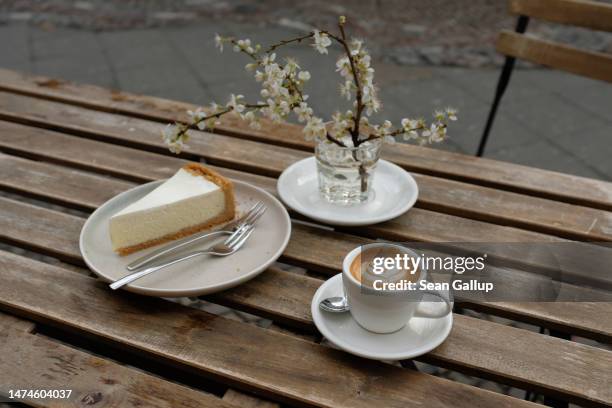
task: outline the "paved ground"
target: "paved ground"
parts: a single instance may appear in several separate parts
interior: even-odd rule
[[[243,69],[245,60],[231,52],[220,54],[214,49],[212,38],[215,32],[247,36],[266,43],[296,35],[296,30],[280,27],[263,28],[247,23],[208,23],[170,27],[98,32],[79,29],[61,28],[45,29],[23,23],[0,24],[0,51],[2,67],[89,83],[135,92],[205,104],[211,100],[224,101],[231,91],[257,96],[257,85]],[[544,69],[524,69],[516,71],[495,124],[487,153],[488,157],[607,180],[612,179],[612,85]],[[442,148],[471,153],[475,151],[491,101],[499,69],[422,66],[400,66],[393,63],[376,62],[377,76],[384,103],[384,116],[396,121],[405,115],[427,115],[437,106],[454,106],[460,109],[460,120],[451,130],[452,139]],[[332,111],[341,103],[335,89],[339,79],[334,71],[334,56],[320,57],[308,47],[302,46],[289,49],[313,74],[309,91],[312,103],[318,112]]]
[[[250,23],[268,27],[277,26],[301,29],[335,27],[338,15],[345,15],[348,19],[348,28],[353,34],[367,39],[369,50],[382,59],[406,65],[443,65],[473,67],[493,66],[503,60],[495,51],[493,44],[498,31],[514,27],[515,18],[508,13],[507,0],[472,0],[466,1],[444,0],[363,0],[356,1],[304,0],[297,2],[282,0],[129,0],[3,0],[0,4],[0,21],[27,21],[49,28],[58,26],[99,30],[132,29],[183,25],[187,23],[205,23],[213,21]],[[534,20],[529,23],[529,33],[548,39],[574,44],[600,52],[612,52],[612,34]],[[597,0],[611,4],[612,0]]]

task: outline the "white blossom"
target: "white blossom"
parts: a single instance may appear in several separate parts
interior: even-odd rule
[[[178,132],[178,128],[176,125],[172,124],[168,124],[162,131],[162,140],[167,144],[171,142],[175,139]]]
[[[172,153],[179,154],[187,145],[184,144],[184,142],[188,137],[186,132],[181,135],[181,127],[176,124],[168,124],[162,131],[162,139]]]
[[[341,139],[346,137],[349,133],[349,129],[353,126],[353,122],[352,113],[343,115],[339,112],[337,112],[332,115],[332,118],[330,130],[330,134],[337,139]]]
[[[328,54],[328,52],[327,48],[332,44],[331,40],[327,34],[326,33],[322,33],[318,30],[314,30],[314,45],[313,45],[318,52],[322,54]]]
[[[286,73],[290,73],[291,74],[295,72],[296,70],[300,68],[300,67],[297,62],[294,58],[286,58],[286,61],[284,69]]]
[[[307,71],[301,71],[298,75],[298,79],[301,81],[308,81],[311,77],[310,73]]]
[[[301,102],[298,106],[294,107],[293,111],[297,115],[299,123],[300,122],[304,122],[308,120],[312,115],[313,111],[305,102]]]
[[[258,118],[253,110],[251,110],[247,112],[241,117],[245,120],[249,122],[249,127],[250,127],[257,130],[261,128],[261,125]]]
[[[215,42],[215,47],[219,48],[220,52],[223,52],[223,48],[224,38],[222,38],[219,34],[215,34],[214,40]]]
[[[351,91],[353,89],[353,85],[352,81],[348,80],[346,80],[343,85],[342,83],[340,86],[340,95],[346,97],[347,100],[350,100],[352,96]]]
[[[242,51],[252,55],[255,51],[255,50],[251,45],[251,40],[249,39],[242,39],[236,41],[234,46],[233,49],[236,52],[240,52]]]
[[[367,115],[371,115],[376,112],[380,111],[381,104],[380,100],[375,96],[374,96],[370,98],[370,100],[365,104],[366,108],[366,113]]]
[[[396,143],[396,139],[392,136],[388,135],[386,135],[383,137],[383,141],[386,143],[390,144],[394,144]]]
[[[447,136],[447,121],[457,121],[457,109],[435,110],[433,123],[427,125],[423,119],[402,119],[400,128],[395,128],[388,119],[379,124],[370,124],[368,117],[382,108],[374,80],[375,71],[371,64],[371,57],[360,39],[348,39],[347,54],[340,57],[336,63],[336,70],[342,78],[340,94],[350,100],[358,95],[353,102],[353,110],[334,113],[330,121],[326,123],[320,118],[313,115],[313,110],[306,102],[308,95],[303,94],[303,87],[312,77],[307,70],[302,70],[296,60],[289,57],[278,63],[275,52],[260,54],[261,44],[253,46],[250,38],[237,40],[215,34],[215,46],[223,51],[224,43],[232,43],[235,51],[249,54],[253,60],[244,66],[246,70],[252,72],[256,81],[261,84],[260,96],[264,99],[256,104],[246,104],[242,95],[232,95],[225,107],[213,103],[208,114],[201,108],[187,112],[191,119],[191,126],[197,126],[200,130],[211,129],[220,124],[219,116],[233,110],[254,129],[261,128],[260,119],[265,117],[275,122],[282,122],[293,112],[299,122],[305,123],[303,131],[307,139],[331,137],[348,146],[368,143],[369,138],[380,138],[383,142],[394,143],[397,137],[407,141],[414,140],[421,144],[436,143],[444,140]],[[188,138],[187,126],[182,124],[170,124],[162,131],[162,138],[172,152],[178,153],[183,149]],[[313,46],[320,54],[328,54],[328,49],[335,38],[324,32],[313,30]],[[357,128],[355,123],[358,118],[360,131],[355,141],[352,136]],[[340,17],[340,25],[344,25],[345,19]],[[359,119],[354,112],[360,112]]]
[[[364,42],[358,39],[353,39],[350,43],[349,47],[351,51],[351,55],[358,55],[361,50],[363,43]]]
[[[194,111],[188,110],[187,113],[190,118],[191,118],[191,122],[197,125],[198,129],[203,130],[206,128],[206,123],[202,120],[206,117],[206,113],[200,108],[198,108]]]
[[[393,126],[391,122],[389,120],[385,120],[381,126],[381,128],[385,133],[389,133]]]
[[[262,59],[262,65],[266,66],[269,65],[275,61],[276,55],[275,53],[270,53],[272,54],[266,54]]]
[[[244,98],[244,96],[243,95],[239,95],[231,94],[230,96],[230,100],[227,104],[226,106],[232,108],[235,112],[239,113],[243,112],[245,108],[244,104],[240,103],[240,100]]]
[[[342,56],[344,57],[339,58],[337,62],[336,63],[336,72],[339,72],[342,77],[347,78],[352,77],[350,62],[349,58],[346,56]]]
[[[325,125],[321,118],[316,117],[312,116],[308,121],[306,125],[303,130],[306,140],[312,140],[316,138],[321,138],[325,137],[326,133],[327,133]]]

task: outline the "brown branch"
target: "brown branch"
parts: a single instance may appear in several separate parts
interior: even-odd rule
[[[347,147],[344,143],[327,133],[326,136],[327,140],[341,147]]]
[[[314,36],[314,33],[311,32],[311,33],[298,37],[288,40],[282,40],[278,43],[269,46],[265,53],[269,54],[278,48],[294,42],[300,42],[306,39],[310,38]]]
[[[373,140],[378,139],[384,136],[390,136],[394,137],[403,134],[413,131],[421,130],[427,128],[424,126],[414,127],[416,128],[406,129],[402,129],[404,128],[397,129],[393,131],[382,136],[377,135],[373,134],[369,134],[367,138],[360,141],[360,144],[369,141]],[[448,125],[444,123],[440,126],[447,129]]]
[[[351,55],[350,49],[346,41],[346,37],[343,23],[339,23],[339,28],[341,33],[342,39],[341,43],[347,55],[353,75],[356,88],[356,94],[357,110],[354,122],[354,126],[351,132],[352,137],[354,145],[357,146],[360,144],[359,138],[359,134],[360,120],[362,114],[363,108],[362,95],[362,91],[357,70],[356,69],[354,61]]]
[[[177,134],[175,139],[177,140],[183,136],[190,129],[197,129],[197,125],[210,119],[214,118],[218,118],[234,110],[234,107],[227,107],[227,108],[218,112],[203,117],[191,123],[176,123],[180,127],[180,131]],[[267,104],[244,104],[245,107],[251,109],[255,110],[264,108],[270,106]]]

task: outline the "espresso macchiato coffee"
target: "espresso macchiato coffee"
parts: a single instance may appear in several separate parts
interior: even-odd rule
[[[423,291],[412,288],[418,286],[420,281],[426,281],[428,270],[419,263],[423,256],[404,246],[385,243],[371,243],[354,249],[346,255],[343,262],[342,275],[343,288],[353,319],[363,328],[375,333],[391,333],[401,329],[414,316],[436,318],[448,315],[452,310],[452,306],[447,296],[440,292],[427,290],[428,294],[441,298],[446,305],[445,310],[438,310],[434,312],[421,308]]]
[[[373,287],[376,280],[391,283],[403,281],[412,282],[416,282],[421,274],[418,268],[414,268],[409,255],[399,247],[395,246],[378,246],[380,247],[368,248],[361,252],[355,257],[350,265],[350,272],[353,277],[364,286]]]

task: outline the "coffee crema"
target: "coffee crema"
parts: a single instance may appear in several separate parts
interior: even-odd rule
[[[383,262],[379,258],[385,259],[390,258],[394,260],[398,257],[403,257],[407,253],[396,246],[379,246],[381,247],[370,248],[360,252],[352,261],[349,269],[352,276],[363,285],[374,288],[374,281],[380,281],[389,283],[393,283],[403,281],[412,282],[416,282],[420,275],[420,270],[414,269],[410,263],[406,264],[398,262],[393,262],[393,268],[384,268],[383,273],[374,273],[374,263],[379,265]]]

